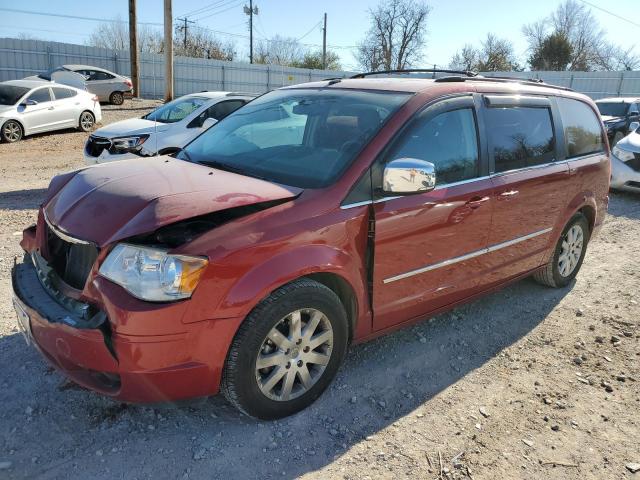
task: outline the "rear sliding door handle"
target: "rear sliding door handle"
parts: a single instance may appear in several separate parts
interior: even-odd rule
[[[512,198],[513,198],[519,194],[519,190],[509,190],[511,191],[507,191],[501,192],[498,196],[498,200],[508,200]]]

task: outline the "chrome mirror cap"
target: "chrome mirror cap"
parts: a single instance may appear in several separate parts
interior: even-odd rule
[[[632,122],[631,121],[629,128],[629,132],[632,132],[637,130],[640,126],[640,122],[636,121]]]
[[[396,195],[407,195],[426,192],[434,189],[436,182],[435,166],[430,162],[422,160],[410,158],[400,158],[391,161],[385,166],[383,176],[383,192]]]

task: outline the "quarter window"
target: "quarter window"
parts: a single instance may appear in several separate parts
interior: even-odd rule
[[[604,144],[601,126],[600,122],[593,110],[586,104],[577,100],[566,98],[557,98],[557,103],[562,120],[564,130],[565,142],[568,157],[570,158],[593,153],[604,151]]]
[[[57,87],[53,87],[53,92],[56,100],[59,100],[74,97],[77,93],[73,90]]]
[[[495,107],[486,109],[486,123],[490,147],[495,163],[495,172],[503,172],[552,162],[555,157],[555,142],[550,109],[542,107],[513,107],[501,108]]]
[[[435,166],[437,184],[440,185],[470,179],[478,176],[478,138],[474,113],[470,107],[456,110],[448,111],[425,120],[418,120],[402,138],[399,145],[394,148],[389,160],[403,158],[411,158],[423,160],[430,162]]]
[[[28,99],[31,100],[35,101],[39,103],[47,102],[51,101],[51,97],[50,95],[49,88],[42,88],[40,89],[35,91],[30,95]]]

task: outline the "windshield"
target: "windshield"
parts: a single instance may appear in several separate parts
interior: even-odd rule
[[[409,97],[409,93],[322,89],[314,90],[305,88],[278,90],[263,95],[230,115],[187,145],[177,157],[187,160],[283,184],[304,188],[319,188],[331,184],[348,166],[358,153],[373,137],[387,118],[399,108]]]
[[[606,116],[618,117],[622,117],[626,115],[628,107],[628,103],[618,102],[597,102],[596,104],[599,110],[601,115]]]
[[[148,120],[155,121],[162,123],[173,123],[181,121],[190,114],[202,106],[208,99],[204,97],[183,97],[167,103],[146,115],[142,117]]]
[[[58,67],[58,68],[48,71],[48,72],[37,75],[37,77],[48,81],[51,81],[52,74],[59,71],[69,71],[69,70],[63,67]]]
[[[12,85],[0,85],[0,105],[15,105],[20,98],[27,93],[31,89]]]

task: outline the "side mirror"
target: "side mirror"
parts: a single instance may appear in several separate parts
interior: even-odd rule
[[[436,179],[435,166],[430,162],[422,160],[410,158],[400,158],[391,161],[385,166],[383,176],[383,192],[396,195],[407,195],[426,192],[434,189],[436,184]]]
[[[640,122],[636,121],[632,122],[631,122],[629,126],[629,132],[632,132],[637,130],[640,126]]]
[[[201,128],[204,130],[206,130],[217,123],[217,120],[211,117],[206,118],[203,123]]]
[[[38,104],[39,103],[35,100],[31,99],[28,99],[21,103],[23,104],[20,104],[26,107],[27,106],[33,106]]]

